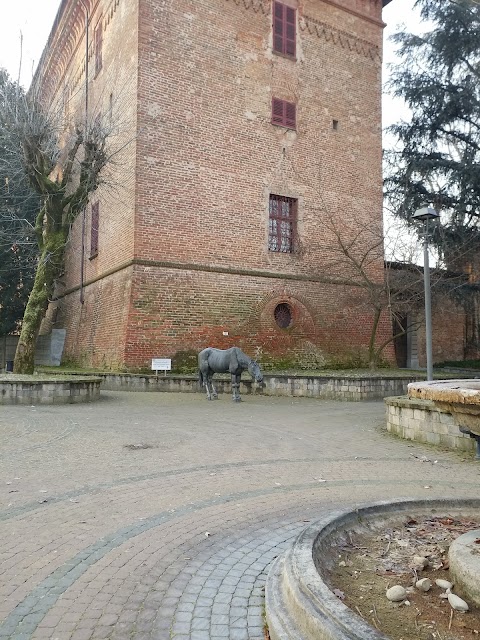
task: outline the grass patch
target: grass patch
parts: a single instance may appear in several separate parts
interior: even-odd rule
[[[302,369],[293,367],[282,369],[278,368],[272,369],[264,369],[264,375],[269,376],[309,377],[326,378],[349,378],[353,379],[368,378],[410,378],[414,380],[423,380],[427,377],[424,371],[411,369],[385,368],[373,370],[368,368],[322,369]],[[73,374],[80,375],[107,374],[155,375],[151,370],[139,371],[115,371],[73,366],[61,367],[54,367],[40,366],[35,371],[40,374],[66,375]],[[457,379],[458,374],[437,369],[434,373],[434,379]],[[197,377],[197,371],[179,372],[173,370],[167,373],[167,377],[173,375],[181,375],[187,377]],[[216,374],[217,378],[230,378],[229,374]],[[243,379],[250,379],[247,372]],[[158,376],[163,378],[163,372]]]
[[[461,361],[446,361],[441,363],[435,366],[442,367],[451,367],[463,369],[467,369],[480,370],[480,360],[465,360]]]

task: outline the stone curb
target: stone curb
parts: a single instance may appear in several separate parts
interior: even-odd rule
[[[408,500],[396,502],[381,502],[351,511],[337,511],[309,526],[300,534],[290,550],[275,561],[269,573],[266,585],[266,614],[271,640],[389,640],[386,636],[369,625],[336,597],[324,581],[315,564],[315,558],[321,558],[322,553],[331,549],[331,536],[343,529],[351,529],[355,524],[385,516],[422,511],[437,511],[460,512],[464,515],[466,509],[480,510],[480,499],[467,499],[459,500],[444,499],[440,500]]]
[[[478,582],[478,578],[480,574],[480,557],[478,554],[478,540],[480,536],[480,530],[476,529],[468,532],[456,538],[450,546],[448,554],[450,569],[451,580],[455,585],[455,593],[462,596],[471,603],[472,601],[478,608],[480,605],[480,588]]]

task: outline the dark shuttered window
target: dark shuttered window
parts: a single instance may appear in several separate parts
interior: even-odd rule
[[[274,51],[294,58],[296,54],[296,11],[295,9],[275,0],[273,6],[273,47]]]
[[[294,252],[294,245],[297,221],[297,199],[271,194],[269,200],[269,230],[268,249],[275,252],[290,253]]]
[[[296,129],[296,104],[275,98],[272,98],[272,117],[271,122],[276,125],[283,126],[292,129]]]
[[[94,258],[98,253],[99,224],[99,201],[91,205],[91,230],[90,239],[91,237],[90,246],[90,258]]]

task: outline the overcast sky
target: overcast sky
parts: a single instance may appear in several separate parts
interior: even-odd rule
[[[12,78],[17,79],[19,71],[21,33],[23,37],[23,48],[21,81],[24,86],[28,86],[31,80],[33,71],[41,55],[44,46],[46,42],[60,2],[59,0],[14,0],[10,2],[4,2],[2,9],[2,19],[0,23],[0,66],[7,69]],[[395,56],[392,44],[388,40],[388,36],[396,31],[399,24],[404,23],[410,31],[418,30],[419,21],[418,16],[413,11],[414,0],[392,0],[390,4],[384,9],[383,16],[387,26],[385,30],[384,73],[384,79],[388,78],[388,64],[395,61]],[[390,124],[406,113],[401,104],[397,103],[386,97],[384,101],[384,125]]]

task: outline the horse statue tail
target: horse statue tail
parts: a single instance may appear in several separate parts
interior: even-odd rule
[[[207,381],[202,371],[202,363],[205,358],[206,357],[208,352],[207,349],[203,349],[198,355],[198,379],[200,386],[201,391],[205,385]]]

